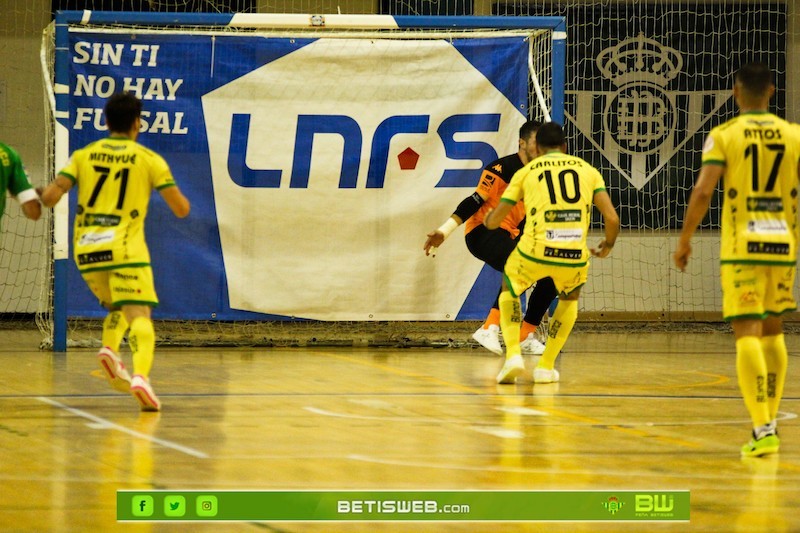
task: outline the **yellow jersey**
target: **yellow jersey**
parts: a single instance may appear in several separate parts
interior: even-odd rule
[[[68,178],[77,186],[77,208],[75,217],[73,243],[75,260],[80,272],[150,265],[150,256],[145,240],[145,221],[152,191],[176,185],[168,165],[161,156],[128,138],[110,137],[90,144],[74,152],[66,166],[59,174]]]
[[[527,212],[526,224],[517,249],[527,259],[546,264],[581,267],[588,264],[589,252],[586,242],[591,216],[594,194],[606,189],[602,174],[581,158],[556,151],[552,151],[533,160],[515,174],[500,201],[514,203],[523,199]]]
[[[703,147],[702,165],[724,165],[724,199],[722,209],[720,258],[722,263],[752,263],[782,265],[794,265],[796,260],[798,191],[798,163],[800,159],[800,134],[795,126],[768,112],[747,112],[711,130]]]

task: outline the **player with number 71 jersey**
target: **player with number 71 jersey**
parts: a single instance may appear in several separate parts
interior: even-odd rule
[[[150,264],[150,255],[145,241],[144,226],[152,191],[176,185],[166,161],[158,154],[129,138],[112,136],[95,142],[75,151],[67,165],[59,174],[71,180],[74,185],[78,184],[78,197],[74,231],[74,255],[78,268],[82,272],[112,268],[145,266]]]
[[[503,195],[501,202],[515,203],[524,197],[526,208],[526,224],[516,250],[526,258],[535,262],[563,266],[581,267],[587,265],[590,254],[586,244],[595,192],[606,190],[602,175],[583,159],[554,150],[533,160],[515,174]]]
[[[745,112],[712,130],[704,143],[702,165],[719,165],[724,167],[725,190],[722,211],[720,263],[753,263],[794,266],[796,260],[798,184],[795,178],[800,157],[800,129],[770,113],[761,111]]]

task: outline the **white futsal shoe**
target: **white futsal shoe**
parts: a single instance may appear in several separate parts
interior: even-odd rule
[[[492,352],[499,355],[503,355],[503,349],[499,341],[500,329],[498,325],[490,325],[487,329],[482,327],[473,333],[472,338],[482,346]]]
[[[111,386],[116,390],[126,393],[130,391],[131,383],[131,378],[122,361],[116,353],[108,347],[103,347],[97,354],[99,364],[103,372],[103,374],[108,380]]]
[[[521,353],[525,355],[541,355],[545,349],[545,345],[535,338],[535,333],[529,333],[526,339],[520,342]]]
[[[521,355],[516,355],[506,360],[496,379],[498,384],[512,384],[516,382],[516,378],[523,372],[525,368],[523,359]]]

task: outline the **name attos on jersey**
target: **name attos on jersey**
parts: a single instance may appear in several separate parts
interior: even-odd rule
[[[779,129],[773,128],[769,128],[765,129],[761,128],[755,129],[749,128],[744,129],[744,138],[747,139],[770,140],[776,140],[782,139],[781,133]]]

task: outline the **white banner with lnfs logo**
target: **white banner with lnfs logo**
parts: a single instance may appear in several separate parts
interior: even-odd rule
[[[104,98],[111,89],[132,89],[142,97],[148,116],[139,142],[163,154],[194,207],[188,220],[176,222],[156,199],[147,227],[163,317],[235,319],[267,317],[290,317],[333,320],[436,320],[483,317],[498,287],[491,286],[480,299],[476,284],[483,264],[467,252],[460,232],[453,235],[434,258],[425,257],[422,247],[427,232],[439,225],[476,186],[482,167],[496,158],[517,151],[518,129],[527,115],[527,43],[521,38],[446,40],[284,39],[249,36],[182,36],[73,34],[71,44],[80,60],[71,64],[71,150],[105,135],[100,117]],[[70,315],[92,315],[97,308],[79,281],[75,281]]]

